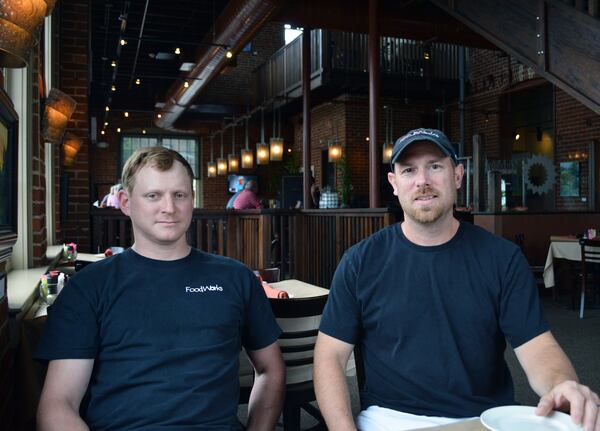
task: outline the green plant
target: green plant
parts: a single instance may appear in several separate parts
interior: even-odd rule
[[[341,182],[341,189],[340,187],[342,206],[345,207],[349,207],[352,197],[352,185],[350,179],[350,170],[348,161],[346,155],[343,155],[336,164],[336,170]]]

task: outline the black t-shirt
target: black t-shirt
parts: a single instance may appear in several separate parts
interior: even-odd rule
[[[239,389],[239,355],[242,345],[249,350],[258,350],[275,342],[281,333],[265,294],[253,273],[240,263],[234,260],[194,250],[185,258],[173,261],[159,261],[143,257],[130,249],[123,253],[89,266],[77,273],[63,290],[50,310],[43,337],[37,351],[37,357],[44,360],[90,358],[95,360],[88,391],[81,408],[82,416],[92,430],[143,430],[166,429],[189,430],[237,430],[236,419]]]
[[[320,330],[326,334],[351,344],[360,343],[365,370],[365,386],[361,396],[363,408],[373,405],[419,415],[454,417],[476,416],[489,407],[515,403],[511,376],[503,356],[506,345],[505,336],[514,348],[548,330],[533,279],[526,261],[517,246],[473,225],[461,223],[458,232],[449,242],[438,246],[425,247],[411,243],[403,234],[399,224],[385,228],[348,250],[336,271],[328,301],[322,318]]]

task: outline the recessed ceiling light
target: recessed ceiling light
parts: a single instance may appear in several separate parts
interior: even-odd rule
[[[128,42],[124,39],[121,39],[120,42],[121,46],[125,46],[127,43]]]
[[[158,117],[159,119],[163,117],[162,116],[159,112],[157,115],[157,119]]]
[[[138,77],[135,81],[136,86],[137,85],[140,85],[141,83],[141,81]]]
[[[181,51],[179,47],[176,47],[174,51],[174,53],[178,55],[181,54]]]
[[[128,118],[129,116],[129,114],[126,110],[124,113],[124,117]]]
[[[111,67],[116,67],[117,65],[116,61],[114,60],[112,60],[111,63]]]

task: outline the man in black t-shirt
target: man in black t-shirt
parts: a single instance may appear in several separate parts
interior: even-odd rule
[[[124,187],[119,196],[122,211],[131,218],[135,239],[133,246],[125,252],[89,266],[75,275],[50,308],[44,335],[37,350],[37,357],[50,362],[38,409],[38,430],[214,430],[227,431],[240,429],[237,417],[239,390],[239,353],[244,346],[255,368],[255,380],[250,398],[248,421],[248,430],[273,429],[281,411],[285,380],[285,367],[276,341],[281,333],[264,292],[253,273],[239,262],[193,249],[186,243],[186,232],[191,222],[193,208],[192,171],[186,160],[176,152],[159,146],[136,151],[125,164],[122,179]]]
[[[381,230],[347,251],[335,273],[328,301],[322,317],[315,353],[314,378],[318,404],[330,430],[397,431],[440,425],[479,415],[488,408],[515,403],[511,377],[503,356],[506,339],[511,343],[532,387],[541,397],[535,413],[544,417],[554,410],[570,411],[573,422],[584,425],[586,431],[600,431],[599,397],[588,388],[578,383],[575,370],[547,327],[528,265],[517,246],[478,227],[460,222],[453,216],[453,205],[465,171],[447,138],[439,129],[416,129],[398,139],[394,146],[388,179],[403,209],[404,222]],[[361,391],[362,410],[355,424],[351,413],[345,374],[346,364],[355,344],[361,349],[365,381]]]

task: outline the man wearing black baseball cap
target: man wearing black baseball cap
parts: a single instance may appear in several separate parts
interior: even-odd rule
[[[583,424],[586,430],[599,431],[598,396],[587,387],[579,384],[573,367],[549,330],[528,264],[517,246],[472,224],[459,222],[453,215],[453,206],[464,172],[448,139],[441,131],[433,129],[415,129],[398,139],[393,149],[392,168],[387,177],[404,211],[404,222],[380,230],[346,252],[335,273],[326,307],[323,313],[315,353],[314,381],[319,406],[330,430],[395,431],[431,427],[478,416],[487,409],[516,403],[511,376],[504,358],[506,339],[512,345],[532,387],[541,397],[535,413],[546,416],[554,409],[570,411],[573,422]],[[362,411],[353,423],[345,376],[346,363],[355,345],[361,349],[365,383],[360,390]]]

